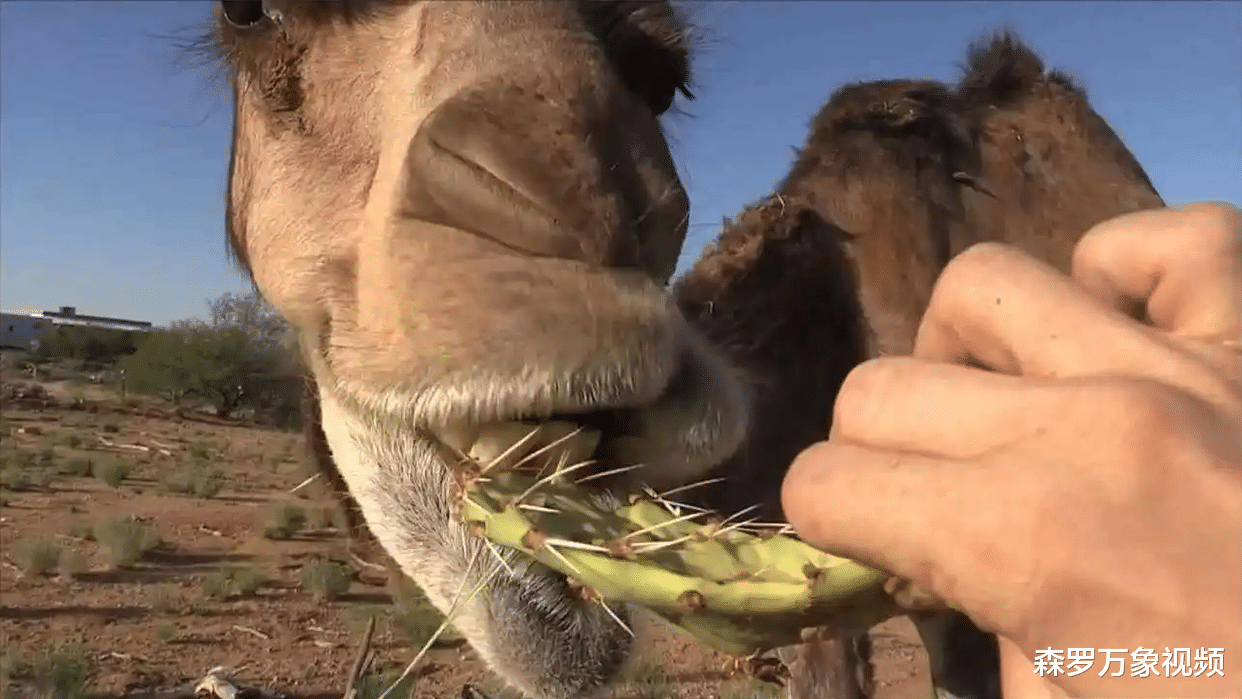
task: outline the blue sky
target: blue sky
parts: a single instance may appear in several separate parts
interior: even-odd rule
[[[1125,139],[1170,203],[1219,198],[1242,205],[1242,3],[1157,2],[909,3],[714,1],[690,7],[709,37],[699,58],[697,99],[669,123],[673,150],[692,200],[692,222],[682,266],[717,234],[721,218],[764,195],[784,173],[815,111],[832,90],[845,81],[897,77],[953,78],[968,41],[1004,23],[1016,28],[1052,65],[1069,69],[1088,87],[1095,106]],[[209,1],[4,1],[0,6],[0,305],[7,310],[77,306],[80,312],[164,321],[205,313],[205,299],[249,286],[225,255],[222,231],[224,177],[229,127],[229,97],[205,70],[186,68],[165,36],[201,22],[212,11]]]

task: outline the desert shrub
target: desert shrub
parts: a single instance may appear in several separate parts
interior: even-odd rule
[[[737,680],[726,683],[722,686],[721,699],[780,699],[787,695],[780,686],[753,678],[742,680]]]
[[[20,491],[30,489],[32,486],[26,470],[12,465],[0,469],[0,488],[12,491]]]
[[[86,540],[93,540],[94,537],[92,527],[86,522],[77,517],[72,517],[69,521],[66,530],[67,535],[74,538]]]
[[[75,549],[67,548],[61,552],[58,563],[58,569],[63,574],[72,577],[76,577],[87,571],[88,563],[86,556],[82,552]]]
[[[200,461],[207,461],[211,456],[211,449],[209,445],[203,441],[195,441],[187,444],[187,454],[193,459]]]
[[[184,465],[170,473],[164,480],[164,486],[168,492],[189,495],[202,498],[211,498],[218,494],[223,488],[223,478],[219,470],[208,467],[205,463],[196,462],[191,464]]]
[[[169,643],[176,635],[176,627],[170,622],[163,622],[157,626],[156,635],[158,640],[162,643]]]
[[[61,473],[65,475],[79,477],[87,477],[92,475],[93,471],[93,463],[91,459],[85,458],[74,458],[66,461],[62,466]]]
[[[89,363],[95,365],[105,365],[114,363],[123,357],[134,352],[141,334],[132,331],[82,326],[59,326],[42,338],[38,347],[28,353],[30,361],[46,362],[52,360],[78,360],[77,364]]]
[[[636,699],[670,699],[675,696],[675,684],[665,668],[658,658],[644,655],[637,658],[628,669],[624,681],[629,685],[632,696]]]
[[[202,587],[206,596],[213,599],[226,599],[234,595],[250,596],[256,593],[266,581],[266,576],[260,568],[249,566],[220,569],[205,578]]]
[[[315,509],[314,526],[323,529],[334,528],[338,527],[338,517],[337,510],[331,506],[325,506]]]
[[[378,699],[401,675],[402,669],[395,669],[382,672],[370,672],[359,678],[357,694],[358,699]],[[413,674],[403,679],[397,687],[389,696],[402,697],[410,696],[417,678]]]
[[[37,460],[37,455],[33,452],[26,450],[16,449],[6,450],[4,457],[4,466],[8,467],[23,468],[34,466]]]
[[[45,575],[55,569],[59,561],[61,552],[61,546],[54,538],[33,536],[23,538],[17,542],[12,551],[14,560],[24,574],[36,576]]]
[[[95,466],[94,471],[97,477],[111,487],[116,488],[127,478],[130,472],[130,465],[124,461],[117,459],[109,459]]]
[[[33,468],[24,470],[24,478],[29,487],[42,489],[50,485],[54,477],[55,473],[52,468]]]
[[[84,647],[76,646],[63,646],[43,651],[36,656],[30,667],[32,679],[41,696],[47,699],[83,699],[87,694],[88,683],[93,669],[92,657]]]
[[[94,536],[103,548],[114,566],[120,568],[130,568],[161,544],[160,536],[153,530],[142,523],[127,517],[103,519],[94,526]]]
[[[335,599],[348,592],[352,579],[352,571],[345,565],[329,560],[316,558],[309,561],[302,567],[299,578],[301,586],[308,591],[318,599],[327,600]]]
[[[203,593],[207,598],[220,600],[227,599],[232,593],[232,581],[227,571],[223,570],[218,570],[206,576],[203,580],[201,586]]]
[[[250,596],[255,594],[267,581],[267,577],[263,571],[257,567],[250,566],[233,569],[232,573],[232,578],[234,589],[237,594],[244,596]]]
[[[307,519],[306,512],[300,507],[290,503],[278,503],[265,512],[262,527],[263,535],[270,539],[287,539],[297,534],[306,525]]]

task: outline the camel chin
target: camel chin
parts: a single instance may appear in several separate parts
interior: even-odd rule
[[[605,468],[597,456],[610,442],[604,431],[563,420],[540,422],[517,421],[439,428],[434,435],[410,430],[399,436],[368,429],[326,396],[320,396],[323,425],[335,461],[373,535],[405,574],[419,585],[431,601],[501,678],[530,696],[545,699],[587,699],[616,684],[640,642],[632,610],[587,599],[567,577],[520,553],[489,543],[461,521],[457,507],[463,475],[513,468],[530,469],[546,473],[569,472],[581,480],[595,506],[616,507],[623,503],[619,494],[638,486],[629,476],[642,468]],[[439,524],[427,517],[433,509]]]

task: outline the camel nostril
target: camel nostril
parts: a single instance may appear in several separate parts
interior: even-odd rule
[[[649,154],[654,148],[630,121],[605,114],[567,113],[536,90],[490,85],[462,93],[442,103],[427,117],[407,149],[401,206],[403,215],[481,236],[521,254],[577,260],[598,267],[644,269],[643,241],[677,237],[674,228],[682,222],[676,208],[679,189],[675,171],[660,169]]]

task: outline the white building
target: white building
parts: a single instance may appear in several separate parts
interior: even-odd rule
[[[0,317],[0,348],[30,349],[43,335],[51,330],[54,326],[52,321],[37,314],[14,312],[1,312]]]
[[[75,307],[63,306],[57,311],[25,312],[0,312],[0,346],[7,348],[28,349],[47,333],[60,326],[83,326],[125,331],[145,332],[154,329],[151,322],[78,314]]]

